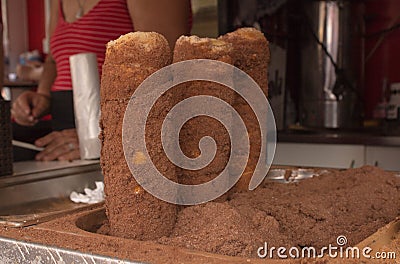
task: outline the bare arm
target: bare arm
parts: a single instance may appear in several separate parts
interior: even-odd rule
[[[155,31],[165,36],[169,43],[171,48],[173,49],[176,41],[181,35],[186,35],[190,33],[188,24],[190,8],[190,0],[127,0],[129,10],[133,23],[135,31]]]
[[[40,117],[46,114],[50,111],[50,93],[51,87],[56,77],[56,66],[50,53],[46,58],[46,60],[43,66],[43,71],[39,83],[37,91],[27,91],[21,94],[14,102],[11,111],[13,116],[17,123],[28,126],[33,126],[39,121]],[[52,0],[51,5],[51,13],[49,29],[51,34],[52,34],[56,25],[58,17],[58,0]]]
[[[56,65],[52,57],[51,52],[47,55],[47,56],[43,66],[43,72],[40,80],[39,83],[37,92],[44,95],[50,95],[50,93],[51,87],[57,75],[56,69]],[[58,0],[52,0],[50,6],[51,10],[49,28],[50,36],[53,33],[57,23],[58,17],[58,13],[59,9]]]

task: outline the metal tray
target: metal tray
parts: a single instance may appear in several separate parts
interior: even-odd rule
[[[39,243],[24,242],[6,238],[0,238],[0,250],[2,254],[0,261],[23,263],[37,263],[38,260],[47,263],[57,262],[70,263],[138,263],[124,260],[118,260],[114,258],[58,248],[53,246],[44,246]],[[106,218],[105,209],[100,206],[95,209],[84,209],[84,211],[70,216],[71,225],[75,225],[76,229],[72,229],[64,230],[64,224],[59,224],[52,221],[53,225],[44,226],[40,225],[29,227],[38,230],[45,230],[53,234],[57,239],[57,236],[69,237],[72,239],[83,239],[90,236],[101,236],[109,244],[114,244],[118,241],[122,243],[134,241],[127,239],[115,238],[111,236],[105,236],[98,234],[90,234],[97,230],[100,225]],[[293,168],[273,167],[268,174],[265,180],[279,182],[288,184],[313,177],[317,177],[335,169]],[[384,245],[390,243],[393,238],[400,235],[400,219],[397,219],[371,236],[367,238],[357,246],[367,245],[377,249]],[[265,263],[264,260],[252,259],[241,259],[237,262],[233,262],[239,258],[199,252],[183,249],[177,250],[176,248],[165,246],[164,249],[173,251],[177,251],[176,255],[185,254],[190,255],[195,259],[207,255],[208,260],[213,260],[212,263]],[[136,242],[142,244],[132,244],[132,250],[150,252],[156,252],[157,246],[153,246],[149,243]],[[94,172],[76,173],[78,178],[87,176]],[[271,260],[271,263],[288,263],[284,260]]]
[[[103,176],[98,161],[96,162],[83,162],[63,165],[62,163],[50,163],[46,166],[54,169],[40,170],[33,172],[24,172],[0,179],[0,224],[17,227],[26,226],[50,220],[60,216],[70,214],[74,212],[93,208],[100,205],[95,205],[75,204],[69,200],[69,196],[72,191],[82,192],[84,188],[95,188],[95,181],[103,181]]]
[[[289,183],[296,182],[325,174],[331,171],[336,170],[334,169],[309,168],[287,168],[281,167],[283,168],[276,167],[278,168],[271,168],[268,173],[266,177],[266,181],[271,181],[283,183]]]
[[[15,239],[0,238],[0,252],[2,252],[0,259],[0,263],[19,263],[23,264],[34,263],[63,263],[67,264],[80,263],[109,264],[141,264],[138,262],[125,261],[98,255],[84,253],[76,251],[58,248],[57,247],[40,245],[35,243],[31,243],[14,240]]]

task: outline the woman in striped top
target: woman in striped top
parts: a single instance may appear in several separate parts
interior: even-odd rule
[[[22,125],[31,126],[37,123],[41,116],[51,112],[53,121],[53,132],[35,142],[36,146],[45,147],[44,151],[36,155],[36,160],[66,160],[79,159],[79,148],[78,139],[74,126],[72,94],[72,86],[69,62],[69,57],[77,53],[90,52],[96,53],[98,61],[98,68],[100,75],[102,65],[104,61],[107,42],[133,30],[144,31],[155,31],[164,35],[169,42],[172,49],[177,38],[182,35],[189,33],[188,21],[190,10],[190,0],[184,0],[59,0],[51,0],[50,34],[51,32],[50,51],[44,64],[44,70],[36,92],[28,91],[19,96],[13,105],[12,112],[16,122]]]

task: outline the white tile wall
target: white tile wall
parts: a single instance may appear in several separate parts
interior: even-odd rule
[[[320,144],[298,143],[286,143],[278,142],[276,148],[275,156],[272,164],[279,165],[302,166],[331,167],[332,168],[340,168],[359,167],[367,164],[370,165],[375,165],[383,169],[388,170],[400,171],[400,147],[380,146],[349,145],[341,144]]]

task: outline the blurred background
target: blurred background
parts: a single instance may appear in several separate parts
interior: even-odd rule
[[[400,120],[400,0],[245,0],[192,0],[194,25],[191,33],[203,37],[216,37],[240,27],[251,26],[260,29],[270,42],[271,62],[268,70],[269,78],[269,99],[273,109],[279,133],[276,162],[280,164],[314,166],[347,167],[369,164],[389,169],[400,169]],[[46,28],[49,10],[49,0],[1,0],[3,27],[4,61],[5,84],[2,90],[3,97],[13,100],[24,89],[34,89],[35,81],[22,79],[17,73],[17,68],[28,62],[41,61],[48,52],[48,35]]]

